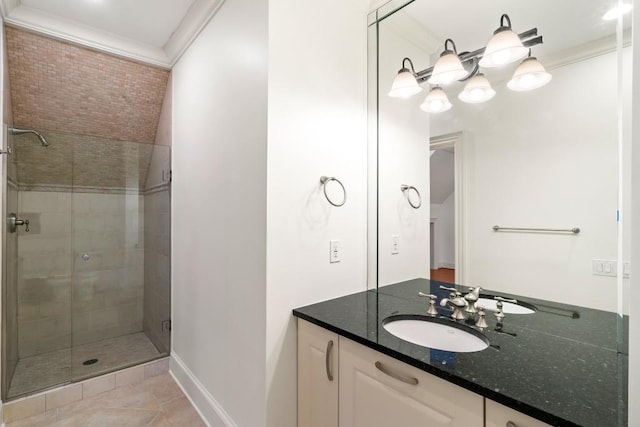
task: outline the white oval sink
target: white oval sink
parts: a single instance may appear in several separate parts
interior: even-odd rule
[[[535,310],[522,305],[507,302],[503,302],[503,312],[506,314],[531,314],[535,313]],[[497,312],[498,310],[496,305],[498,301],[488,298],[480,297],[475,304],[476,308],[483,307],[487,310]]]
[[[392,316],[383,322],[383,328],[393,335],[399,338],[424,347],[454,352],[476,352],[486,349],[489,345],[488,340],[480,333],[474,330],[467,331],[455,326],[452,326],[434,321],[435,319],[418,316]],[[448,319],[446,323],[452,323]]]

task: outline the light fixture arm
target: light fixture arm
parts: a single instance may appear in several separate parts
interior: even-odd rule
[[[511,21],[508,15],[507,14],[503,14],[501,17],[500,22],[500,27],[505,27],[511,29]],[[504,21],[505,20],[507,21],[507,25],[505,26]]]
[[[535,46],[543,43],[543,39],[542,36],[538,36],[538,32],[537,28],[533,28],[517,35],[522,41],[524,46],[529,47]],[[464,52],[458,55],[463,65],[472,61],[480,59],[484,54],[486,47],[485,47],[469,52]],[[423,83],[431,77],[434,68],[433,66],[426,69],[416,72],[412,69],[418,83]],[[445,43],[445,51],[446,49],[447,42],[451,41],[455,48],[455,44],[450,38]],[[510,20],[506,14],[501,19],[501,20],[506,17],[510,25]],[[404,58],[410,61],[409,58]],[[403,61],[403,68],[404,66],[404,60]]]
[[[440,55],[442,56],[450,52],[452,52],[456,55],[458,55],[457,50],[455,43],[452,39],[449,38],[445,40],[444,46],[444,50],[442,54]],[[452,46],[452,49],[447,49],[447,44],[450,42]]]
[[[416,74],[415,69],[411,59],[407,57],[405,57],[402,62],[402,69],[405,70],[409,70],[405,65],[405,61],[408,61],[409,65],[410,65],[410,70],[415,76]]]

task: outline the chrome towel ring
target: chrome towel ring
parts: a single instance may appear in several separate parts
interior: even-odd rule
[[[323,187],[323,190],[325,197],[330,204],[336,207],[342,207],[346,202],[347,197],[346,190],[344,186],[341,181],[334,177],[320,176],[320,182]],[[326,183],[333,181],[338,183],[342,189],[343,193],[343,197],[342,202],[336,203],[328,196],[326,188],[327,187]]]
[[[400,188],[403,193],[407,192],[407,196],[407,200],[411,207],[415,209],[419,209],[421,207],[422,201],[421,196],[418,190],[413,186],[408,186],[403,184]],[[416,194],[418,198],[418,200],[417,204],[414,204],[411,199],[410,195],[408,192],[410,191],[413,190]]]

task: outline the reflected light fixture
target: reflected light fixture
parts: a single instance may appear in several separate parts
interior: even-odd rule
[[[393,98],[407,98],[422,91],[422,89],[419,85],[415,77],[415,70],[412,61],[408,58],[403,58],[402,67],[399,71],[393,82],[391,89],[387,95]],[[405,62],[409,62],[410,69],[405,66]]]
[[[444,46],[444,50],[441,54],[434,67],[431,76],[428,80],[428,83],[435,85],[447,85],[457,80],[460,80],[468,76],[469,72],[464,68],[457,52],[456,46],[452,39],[446,39]],[[449,43],[451,44],[451,49],[446,48]]]
[[[512,78],[507,84],[508,88],[515,91],[526,91],[539,88],[547,84],[553,77],[547,72],[542,64],[534,57],[529,56],[517,68]]]
[[[516,33],[512,31],[510,17],[506,14],[502,14],[500,21],[500,27],[495,30],[494,34],[488,43],[482,58],[480,59],[479,66],[488,68],[500,66],[512,63],[526,56],[529,50],[528,48],[524,46],[520,38]]]
[[[422,104],[420,105],[420,109],[426,112],[433,113],[438,113],[443,112],[449,110],[452,106],[446,94],[442,88],[438,86],[432,88]]]
[[[468,81],[465,86],[463,91],[457,96],[460,100],[466,103],[476,104],[488,101],[494,97],[496,93],[493,89],[488,79],[481,72]]]
[[[602,19],[608,21],[617,19],[627,13],[631,11],[633,7],[631,3],[624,3],[620,4],[616,4],[616,6],[607,11],[602,17]]]

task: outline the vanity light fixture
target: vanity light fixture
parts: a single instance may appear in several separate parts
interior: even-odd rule
[[[605,13],[602,17],[602,19],[608,21],[617,19],[627,13],[631,11],[633,7],[631,3],[621,3],[612,8]]]
[[[393,98],[407,98],[422,91],[422,88],[419,86],[415,76],[415,70],[412,61],[408,58],[404,58],[402,62],[402,67],[399,71],[393,82],[391,89],[387,95]],[[405,62],[409,62],[410,69],[405,66]]]
[[[519,36],[512,30],[510,18],[507,14],[502,14],[500,21],[500,27],[496,29],[493,36],[489,41],[485,50],[483,56],[480,60],[479,65],[487,68],[500,66],[512,63],[526,56],[529,50],[528,48],[524,46]]]
[[[526,91],[539,88],[547,84],[553,77],[547,72],[542,64],[535,57],[531,57],[529,52],[529,57],[524,60],[517,68],[512,78],[507,84],[508,88],[515,91]]]
[[[457,52],[456,46],[452,39],[446,39],[444,46],[444,50],[441,54],[434,67],[431,76],[428,80],[429,83],[433,85],[447,85],[457,80],[461,80],[469,75],[469,73],[463,66]],[[446,48],[449,42],[451,45],[451,49]]]
[[[457,96],[462,102],[474,104],[485,102],[493,98],[496,93],[491,86],[489,81],[484,74],[480,73],[469,80],[466,84],[463,91]]]
[[[432,88],[420,107],[423,111],[431,113],[438,113],[443,112],[449,110],[452,106],[446,94],[442,88],[438,86]]]

